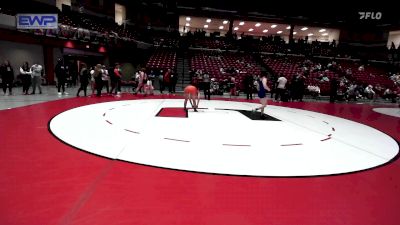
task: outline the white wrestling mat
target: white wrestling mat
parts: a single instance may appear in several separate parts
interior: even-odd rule
[[[267,106],[265,113],[276,120],[255,120],[245,115],[255,115],[248,111],[260,105],[255,103],[224,101],[201,101],[199,112],[188,111],[188,117],[162,117],[157,115],[163,109],[183,107],[183,99],[149,99],[141,100],[118,101],[89,105],[68,110],[54,117],[49,124],[49,129],[57,138],[79,149],[109,158],[158,167],[190,171],[221,174],[259,176],[309,176],[339,174],[369,169],[383,164],[391,160],[398,154],[399,148],[398,143],[389,136],[371,127],[338,117],[304,110],[274,106]]]
[[[400,108],[373,108],[373,111],[383,114],[391,116],[400,118]]]

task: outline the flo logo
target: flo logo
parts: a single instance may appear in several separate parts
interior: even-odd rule
[[[360,18],[358,19],[362,20],[366,20],[370,19],[375,20],[380,20],[382,17],[382,13],[380,12],[359,12]]]

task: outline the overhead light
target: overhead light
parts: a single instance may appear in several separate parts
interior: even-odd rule
[[[244,25],[244,22],[242,20],[239,24],[240,26]]]
[[[297,32],[293,32],[294,35],[298,33]]]
[[[291,26],[287,26],[286,29],[289,29],[287,30],[291,29]]]
[[[275,24],[271,25],[271,28],[276,28],[277,26],[278,25]]]
[[[186,26],[189,27],[191,25],[188,23],[186,23]]]
[[[234,29],[235,31],[239,29],[239,27],[235,27]]]
[[[321,33],[326,31],[326,29],[320,29],[319,32]]]
[[[302,29],[300,30],[304,31],[308,29],[307,27],[300,28]]]
[[[224,19],[223,24],[227,24],[228,22],[229,21],[225,20]]]
[[[260,23],[256,23],[255,26],[258,27],[262,25]]]
[[[247,31],[251,31],[250,32],[254,30],[255,29],[251,28]]]
[[[211,22],[211,19],[207,19],[206,22],[209,23]]]
[[[313,36],[313,33],[309,33],[308,36]]]
[[[224,27],[223,26],[219,26],[219,29],[223,29]]]
[[[281,34],[283,32],[281,31],[277,31],[277,34]]]
[[[192,19],[190,17],[186,17],[186,21],[190,21]]]
[[[266,29],[262,31],[264,32],[262,33],[265,33],[269,31]]]
[[[327,36],[329,34],[327,33],[323,33],[322,36]]]
[[[204,24],[204,28],[208,28],[208,27],[207,23],[205,26]]]

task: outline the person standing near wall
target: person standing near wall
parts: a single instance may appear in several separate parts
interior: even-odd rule
[[[80,91],[84,90],[84,96],[87,96],[87,87],[89,83],[90,77],[90,73],[88,69],[87,70],[87,66],[84,62],[82,65],[81,63],[81,70],[79,74],[80,88],[79,88],[77,93],[77,97],[79,97]]]
[[[285,93],[286,89],[287,80],[283,74],[281,74],[277,81],[277,88],[275,90],[275,101],[281,101],[283,100],[282,97]]]
[[[97,91],[96,95],[97,97],[101,97],[101,92],[103,87],[103,83],[104,83],[102,79],[103,75],[103,71],[102,66],[101,64],[97,64],[94,69],[93,72],[92,76],[94,77],[95,81],[95,86]]]
[[[208,72],[205,72],[203,76],[203,83],[204,93],[205,99],[211,100],[210,99],[210,94],[211,96],[210,89],[210,78]]]
[[[63,58],[59,58],[57,64],[55,68],[55,74],[57,78],[57,81],[58,95],[64,94],[66,95],[69,94],[65,92],[65,85],[67,78],[67,69],[63,62]],[[62,88],[62,93],[61,91]]]
[[[244,84],[246,95],[246,99],[248,100],[252,100],[253,98],[253,89],[254,85],[253,76],[251,74],[247,74],[244,79]]]
[[[177,81],[178,81],[178,74],[176,70],[176,69],[172,71],[170,81],[171,91],[169,92],[174,93],[175,93]]]
[[[107,88],[106,89],[107,94],[110,94],[110,75],[111,75],[113,74],[109,74],[107,69],[105,65],[102,65],[102,75],[103,87]]]
[[[8,86],[9,91],[9,95],[12,95],[12,90],[14,77],[14,73],[13,69],[8,60],[5,60],[4,64],[1,66],[0,71],[2,82],[4,95],[6,95],[6,92]]]
[[[94,95],[95,94],[96,86],[94,74],[95,68],[96,67],[92,67],[88,70],[90,70],[90,82],[92,93],[90,94]]]
[[[29,66],[28,62],[24,62],[24,63],[20,68],[20,75],[22,83],[23,89],[23,94],[26,95],[28,94],[29,88],[31,84],[31,76],[32,72],[30,67]]]
[[[111,81],[111,88],[110,95],[115,89],[115,94],[120,94],[121,92],[121,83],[122,75],[119,63],[116,63],[114,68],[110,68],[109,73]]]
[[[172,73],[171,69],[168,69],[165,73],[163,78],[163,82],[165,87],[169,87],[168,88],[169,93],[171,93],[172,89],[171,88],[171,73]]]
[[[161,70],[159,71],[158,80],[160,93],[163,94],[164,88],[164,77],[163,70]]]
[[[32,75],[32,86],[33,90],[32,90],[31,94],[35,94],[36,88],[37,86],[39,90],[39,94],[42,94],[42,90],[41,86],[42,80],[41,81],[42,76],[42,72],[43,68],[40,64],[36,63],[31,67]]]
[[[330,103],[334,103],[337,97],[338,86],[338,82],[336,78],[334,76],[330,81]]]

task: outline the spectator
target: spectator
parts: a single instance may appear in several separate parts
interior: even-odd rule
[[[191,81],[195,76],[196,74],[194,70],[190,70],[189,74],[190,78]]]
[[[164,75],[163,79],[163,83],[165,87],[168,87],[169,91],[170,94],[171,92],[170,86],[171,84],[171,77],[172,73],[171,69],[168,69]]]
[[[334,103],[337,97],[338,87],[338,82],[336,78],[334,78],[330,80],[330,102],[333,103]]]
[[[102,84],[103,88],[105,85],[106,89],[106,93],[109,94],[110,94],[110,88],[109,90],[110,84],[110,75],[107,70],[105,65],[102,65],[102,78],[103,86]]]
[[[352,76],[352,72],[351,68],[347,68],[349,69],[346,69],[346,76],[352,77],[350,76]]]
[[[79,74],[80,88],[79,88],[77,93],[77,97],[79,97],[80,91],[84,90],[84,96],[87,96],[87,87],[89,83],[90,78],[89,71],[87,68],[87,65],[83,63],[81,66],[81,70]]]
[[[8,86],[9,94],[10,95],[12,95],[12,91],[14,78],[14,73],[13,69],[8,60],[5,60],[4,64],[0,67],[0,71],[2,82],[4,95],[6,95],[6,92]]]
[[[101,64],[97,64],[94,68],[94,69],[91,73],[93,72],[92,76],[94,77],[96,90],[97,91],[96,96],[99,97],[101,96],[101,93],[103,86],[104,83],[102,78],[104,70],[103,72],[102,66]]]
[[[92,93],[90,94],[94,95],[95,93],[96,87],[95,76],[94,78],[95,67],[91,67],[90,70],[90,82]]]
[[[319,78],[321,83],[325,82],[329,82],[329,79],[326,73],[322,73],[324,74],[321,74]]]
[[[163,93],[164,89],[164,77],[163,70],[160,70],[160,72],[158,76],[159,89],[161,94]]]
[[[235,77],[231,76],[230,77],[229,83],[230,91],[230,96],[237,96],[236,89],[236,82]]]
[[[374,100],[375,94],[375,90],[374,92],[373,87],[372,85],[368,85],[365,89],[365,92],[364,90],[365,95],[367,98],[372,100],[373,98]]]
[[[291,93],[292,97],[292,100],[297,100],[301,102],[303,101],[304,92],[305,86],[305,77],[302,75],[301,74],[297,74],[292,81],[291,88],[294,93]]]
[[[20,68],[20,75],[22,83],[23,89],[23,94],[26,95],[28,94],[29,88],[30,87],[32,78],[31,77],[32,72],[30,67],[29,66],[28,62],[24,62],[24,63]]]
[[[175,93],[176,86],[178,79],[178,75],[175,69],[171,74],[170,83],[170,88],[169,92],[171,93]]]
[[[65,92],[65,85],[67,78],[67,70],[66,66],[65,66],[62,58],[60,58],[57,60],[57,64],[55,67],[55,74],[57,79],[57,83],[58,95],[62,95],[63,94],[67,95],[69,94]],[[62,93],[61,91],[62,88]]]
[[[346,100],[349,100],[354,99],[352,100],[357,101],[358,94],[357,85],[354,83],[350,85],[348,89],[346,94],[347,96],[346,95]]]
[[[40,64],[36,63],[31,67],[32,75],[32,90],[31,94],[35,94],[36,88],[37,86],[39,90],[39,94],[42,94],[42,90],[41,86],[42,80],[42,72],[43,68]]]
[[[282,101],[282,97],[285,93],[286,89],[287,80],[283,74],[278,78],[277,82],[277,86],[275,96],[275,101],[278,101],[279,98],[279,101]]]
[[[203,86],[205,99],[211,100],[210,99],[210,78],[208,73],[206,71],[203,76]]]
[[[395,92],[388,88],[384,91],[384,92],[382,97],[387,100],[390,99],[392,103],[396,103],[396,98],[397,96]]]
[[[318,85],[309,85],[307,88],[309,92],[312,97],[317,98],[320,96],[320,89]]]
[[[120,65],[119,63],[116,63],[114,68],[110,69],[109,71],[111,83],[111,89],[110,93],[112,94],[112,93],[115,89],[115,94],[120,94],[121,90],[121,83],[122,75]]]
[[[247,100],[252,99],[253,99],[253,89],[254,85],[253,76],[249,74],[247,74],[244,79],[244,85],[246,94],[246,98]]]

